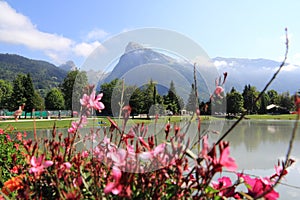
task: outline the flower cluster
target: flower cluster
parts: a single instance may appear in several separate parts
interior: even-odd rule
[[[97,95],[96,96],[96,92],[93,90],[89,96],[86,94],[83,95],[82,99],[80,99],[80,101],[81,105],[87,108],[92,108],[99,111],[104,109],[104,107],[105,107],[103,103],[99,101],[102,99],[103,93],[101,93]]]
[[[215,89],[213,93],[210,98],[212,100],[214,100],[214,97],[217,97],[222,99],[223,97],[224,89],[223,87],[226,81],[227,76],[227,72],[224,72],[223,75],[223,82],[221,76],[217,79],[215,81]]]

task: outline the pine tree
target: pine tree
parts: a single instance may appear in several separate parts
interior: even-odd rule
[[[175,114],[179,114],[180,110],[184,107],[184,103],[182,98],[177,95],[176,92],[175,85],[173,81],[170,82],[170,87],[166,96],[164,96],[164,103],[166,106],[167,110],[169,110],[173,112]]]
[[[254,86],[250,86],[250,83],[249,85],[245,85],[242,95],[244,100],[244,107],[248,112],[250,114],[257,113],[258,109],[258,108],[257,104],[254,103],[255,99],[258,95],[258,93],[255,87]]]
[[[196,101],[195,88],[193,83],[192,86],[191,91],[190,93],[187,101],[186,108],[187,111],[195,111],[196,105]]]
[[[23,76],[23,81],[24,93],[23,95],[26,100],[25,103],[25,109],[24,107],[25,115],[25,119],[28,112],[31,113],[31,118],[32,116],[32,111],[34,108],[34,100],[35,92],[32,80],[30,74],[27,74],[27,76]]]
[[[13,90],[12,95],[10,101],[11,102],[9,108],[9,110],[14,111],[18,109],[20,105],[24,104],[26,103],[26,99],[24,95],[25,91],[23,84],[24,76],[26,76],[22,74],[18,74],[16,78],[13,81]]]

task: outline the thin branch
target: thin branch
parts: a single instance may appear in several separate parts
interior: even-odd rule
[[[270,85],[274,80],[278,74],[281,70],[284,65],[285,65],[287,58],[289,46],[289,42],[288,37],[287,28],[285,28],[286,38],[286,48],[285,55],[284,59],[279,67],[272,77],[261,92],[259,94],[256,99],[255,99],[253,104],[256,104],[258,101],[262,96]],[[242,114],[234,124],[228,129],[216,143],[215,145],[219,144],[230,132],[234,129],[245,116],[248,112],[248,110],[247,110],[242,113]]]

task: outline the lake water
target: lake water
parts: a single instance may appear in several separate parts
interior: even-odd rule
[[[276,120],[272,121],[246,120],[241,122],[226,139],[230,142],[230,149],[232,157],[235,158],[238,165],[238,170],[249,174],[253,174],[264,177],[272,175],[275,171],[274,167],[279,159],[284,160],[288,147],[290,136],[292,132],[294,121],[280,121]],[[291,157],[297,161],[289,169],[289,174],[281,181],[285,184],[291,185],[289,186],[280,184],[275,188],[280,194],[280,199],[300,199],[300,129],[298,126],[297,135],[295,139]],[[232,125],[233,121],[227,120],[225,121],[221,120],[212,122],[202,121],[201,130],[216,130],[220,132],[219,134],[209,133],[209,139],[211,142],[215,141]],[[43,130],[38,132],[39,137],[51,137],[51,130]],[[196,127],[192,125],[191,129],[196,129]],[[60,131],[66,132],[65,128]]]
[[[235,158],[238,165],[238,169],[246,173],[258,175],[263,177],[265,176],[269,176],[274,173],[274,165],[277,164],[278,159],[282,160],[285,158],[290,138],[294,124],[294,121],[242,121],[225,140],[230,141],[231,151],[231,155]],[[280,195],[280,199],[300,199],[300,129],[298,126],[297,135],[294,142],[291,158],[295,159],[297,161],[291,167],[287,176],[282,181],[282,183],[297,187],[298,189],[288,186],[282,184],[277,186],[276,191],[278,191]],[[232,123],[232,122],[226,120],[223,130],[227,130]]]

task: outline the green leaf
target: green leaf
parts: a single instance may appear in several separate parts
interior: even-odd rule
[[[214,194],[219,193],[219,190],[212,188],[214,187],[209,186],[205,188],[205,193],[210,194]]]

